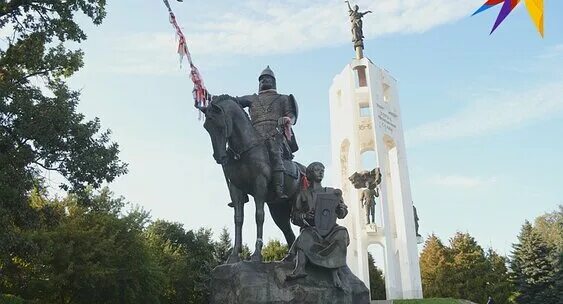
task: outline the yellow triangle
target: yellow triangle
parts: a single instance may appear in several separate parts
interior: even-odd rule
[[[543,38],[544,35],[544,9],[543,0],[525,0],[525,3],[531,19],[538,31]]]

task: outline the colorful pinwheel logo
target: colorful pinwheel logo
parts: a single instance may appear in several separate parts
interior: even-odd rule
[[[519,4],[520,0],[487,0],[485,4],[480,7],[473,15],[475,15],[488,9],[499,4],[503,3],[500,12],[490,33],[492,34],[496,29],[513,10]],[[544,35],[543,19],[544,17],[543,0],[524,0],[528,11],[531,18],[538,31],[543,38]]]

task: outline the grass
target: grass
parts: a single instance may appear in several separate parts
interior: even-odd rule
[[[393,304],[456,304],[461,303],[458,300],[450,298],[430,298],[428,299],[422,299],[402,300],[395,300],[394,299]]]

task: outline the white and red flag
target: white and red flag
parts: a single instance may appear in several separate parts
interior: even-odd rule
[[[163,0],[168,10],[169,14],[169,20],[176,32],[177,37],[179,42],[177,51],[180,57],[180,64],[185,56],[186,56],[190,66],[190,78],[194,84],[193,95],[195,106],[199,109],[203,108],[207,106],[210,99],[210,97],[205,87],[203,80],[199,71],[193,62],[187,44],[187,40],[180,27],[177,22],[175,15],[172,10],[168,0]]]

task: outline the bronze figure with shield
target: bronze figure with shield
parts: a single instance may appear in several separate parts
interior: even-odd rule
[[[295,267],[292,273],[287,276],[286,280],[294,280],[307,276],[305,269],[306,264],[310,263],[331,270],[334,287],[343,288],[339,273],[341,269],[346,266],[346,255],[349,238],[346,228],[337,224],[336,219],[342,219],[347,215],[348,211],[342,197],[342,192],[338,189],[322,186],[321,182],[324,176],[324,165],[318,162],[314,162],[307,167],[307,178],[310,183],[308,188],[300,192],[293,207],[292,216],[292,222],[301,227],[300,234],[290,249],[289,258],[294,258]]]

